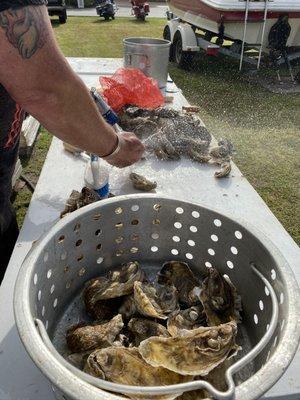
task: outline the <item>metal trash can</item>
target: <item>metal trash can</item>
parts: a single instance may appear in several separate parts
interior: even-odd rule
[[[157,80],[160,88],[164,88],[167,82],[170,47],[171,42],[163,39],[149,38],[126,38],[123,40],[124,48],[124,67],[129,68],[131,67],[140,69],[144,74]]]
[[[216,400],[251,400],[260,398],[283,374],[296,352],[300,337],[299,320],[299,289],[288,264],[274,245],[260,232],[246,223],[199,205],[168,198],[148,195],[120,196],[92,204],[74,212],[60,221],[35,243],[20,269],[15,288],[14,305],[16,323],[22,342],[34,362],[58,389],[56,395],[58,399],[91,400],[125,400],[119,393],[148,396],[176,394],[205,387]],[[200,380],[181,384],[151,387],[122,385],[95,378],[74,367],[62,357],[63,351],[53,339],[58,336],[65,347],[65,330],[78,315],[78,307],[81,291],[86,281],[96,277],[125,262],[136,260],[148,271],[150,267],[159,270],[163,262],[170,259],[187,261],[192,269],[201,277],[206,267],[215,266],[223,274],[229,277],[241,295],[243,307],[243,316],[240,328],[242,334],[240,344],[243,349],[226,372],[227,392],[219,392],[208,382]]]

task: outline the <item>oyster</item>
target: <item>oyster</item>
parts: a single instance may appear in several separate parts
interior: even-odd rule
[[[173,336],[182,336],[186,333],[193,329],[195,329],[205,325],[206,321],[205,315],[203,311],[203,307],[199,305],[200,306],[194,306],[188,309],[184,310],[180,310],[176,311],[169,315],[167,323],[167,328],[169,333]]]
[[[231,156],[232,155],[234,150],[233,145],[228,139],[222,139],[218,142],[218,146],[215,147],[210,150],[210,156],[215,160],[221,162],[225,161],[229,161]]]
[[[123,296],[129,294],[133,292],[133,286],[135,281],[143,280],[144,276],[143,272],[140,267],[138,262],[130,262],[119,269],[111,271],[104,277],[100,277],[89,282],[86,287],[84,293],[85,304],[94,305],[97,301],[109,299]]]
[[[129,319],[134,315],[137,313],[136,305],[133,296],[125,296],[123,302],[120,307],[118,311],[121,315],[122,313],[123,318],[128,320]]]
[[[110,320],[113,317],[118,314],[118,308],[121,306],[123,299],[122,297],[112,298],[114,299],[100,300],[93,303],[93,297],[95,292],[98,293],[99,284],[99,278],[98,278],[89,282],[89,283],[84,292],[84,299],[85,307],[87,312],[93,319],[98,321],[98,322]]]
[[[158,336],[169,337],[170,335],[167,329],[162,325],[154,321],[143,318],[132,318],[128,324],[128,328],[132,335],[134,339],[134,345],[137,346],[141,343],[140,342],[152,336]]]
[[[67,344],[70,350],[75,353],[82,352],[92,349],[103,347],[110,346],[113,342],[122,329],[124,325],[121,314],[119,314],[110,321],[106,323],[90,325],[81,324],[73,326],[67,330],[66,338]]]
[[[145,316],[162,319],[167,319],[167,314],[168,314],[174,311],[178,308],[178,294],[176,288],[172,285],[161,285],[157,284],[155,285],[148,283],[144,283],[136,281],[134,284],[134,300],[136,305],[137,311],[141,314]]]
[[[221,164],[221,168],[220,170],[215,172],[214,176],[217,178],[222,178],[228,176],[230,173],[232,168],[231,165],[230,161],[226,161]]]
[[[140,344],[139,351],[147,363],[155,367],[163,367],[183,375],[206,375],[224,361],[232,350],[236,348],[235,339],[237,331],[236,323],[230,322],[228,323],[213,327],[201,327],[194,330],[182,337],[174,337],[168,338],[158,337],[154,337],[147,339]]]
[[[240,296],[238,296],[236,289],[229,278],[225,278],[214,268],[208,268],[208,275],[203,282],[203,289],[200,296],[202,302],[208,325],[213,326],[232,321],[239,322],[240,320],[241,303]]]
[[[88,188],[89,187],[83,187],[81,191],[73,190],[66,203],[64,210],[60,213],[60,218],[62,218],[68,214],[82,207],[97,201],[101,199],[100,198],[98,194],[93,190]]]
[[[133,185],[135,189],[148,192],[153,190],[157,187],[157,183],[153,181],[151,181],[147,179],[143,176],[135,173],[131,173],[130,176],[130,178],[133,183]]]
[[[139,353],[138,349],[132,348],[111,347],[106,349],[96,350],[88,357],[84,371],[96,377],[99,377],[115,383],[137,386],[161,386],[186,382],[191,379],[185,376],[182,376],[169,370],[162,368],[155,368],[145,362]],[[134,399],[148,399],[152,396],[147,396],[128,394],[128,396]],[[174,395],[155,397],[157,400],[162,399],[169,400],[174,399],[179,395]]]
[[[90,350],[85,352],[77,353],[73,353],[66,357],[69,362],[74,366],[82,370],[84,367],[86,363],[86,360],[93,350],[93,349]]]
[[[178,291],[179,297],[179,302],[185,306],[189,307],[200,304],[200,297],[201,287],[200,282],[195,276],[187,264],[183,262],[175,261],[170,261],[163,264],[163,266],[158,275],[158,282],[164,284],[171,284],[175,286]]]

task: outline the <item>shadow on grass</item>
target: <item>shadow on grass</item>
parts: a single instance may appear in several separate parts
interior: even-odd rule
[[[116,18],[115,20],[109,19],[110,20],[105,20],[105,19],[101,17],[97,17],[99,18],[94,20],[91,22],[96,24],[103,23],[112,23],[116,21]]]

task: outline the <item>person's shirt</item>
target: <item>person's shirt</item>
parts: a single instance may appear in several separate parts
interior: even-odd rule
[[[0,235],[7,229],[12,217],[12,212],[10,202],[12,178],[18,153],[19,138],[24,114],[23,110],[17,105],[3,86],[0,80]],[[46,0],[0,0],[0,30],[7,31],[6,16],[6,11],[10,10],[12,12],[18,8],[30,5],[41,5],[46,4]],[[7,64],[7,68],[11,68],[11,66]]]

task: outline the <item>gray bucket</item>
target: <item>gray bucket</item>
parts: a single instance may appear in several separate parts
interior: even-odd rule
[[[124,68],[138,68],[147,76],[151,77],[157,80],[160,88],[164,88],[167,82],[168,70],[169,55],[171,42],[163,39],[147,38],[126,38],[123,40],[124,46]]]

